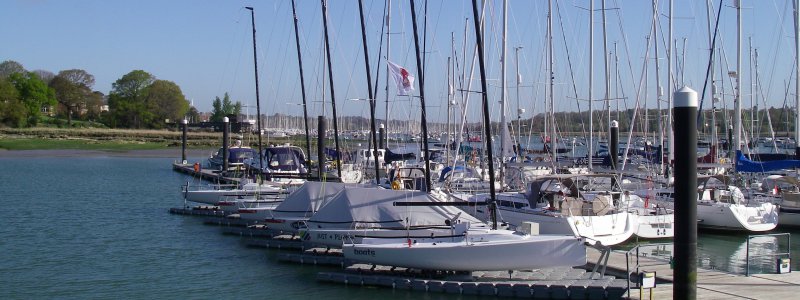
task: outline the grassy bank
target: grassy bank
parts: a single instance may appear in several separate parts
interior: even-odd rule
[[[27,128],[23,129],[7,128],[0,128],[0,149],[13,150],[41,150],[64,149],[101,150],[117,151],[163,149],[173,147],[180,147],[181,139],[181,132],[162,130],[136,130],[114,129],[84,128]],[[221,134],[217,133],[197,132],[190,132],[187,138],[188,147],[203,148],[213,148],[220,144]]]
[[[168,149],[181,147],[181,131],[154,130],[114,129],[92,128],[62,128],[40,127],[19,129],[15,128],[0,128],[0,149],[11,150],[54,150],[61,149],[119,151]],[[222,134],[210,132],[194,132],[190,131],[187,136],[187,147],[191,149],[209,149],[221,147]],[[304,147],[305,139],[301,137],[271,138],[263,137],[264,145],[288,143]],[[246,145],[256,147],[258,142],[256,135],[244,135],[243,140]]]

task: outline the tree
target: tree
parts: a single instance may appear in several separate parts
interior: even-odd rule
[[[198,122],[200,119],[200,115],[198,110],[193,106],[189,108],[189,110],[186,115],[190,123],[191,122]]]
[[[212,122],[221,122],[225,114],[222,105],[221,99],[217,96],[213,102],[212,105],[212,114],[209,121]]]
[[[154,116],[147,109],[146,101],[147,95],[147,88],[155,81],[155,77],[148,73],[142,70],[134,70],[125,75],[112,84],[112,89],[110,93],[108,102],[111,113],[110,120],[113,123],[107,126],[116,127],[141,128],[144,124],[149,124]]]
[[[49,85],[50,81],[56,76],[55,74],[49,71],[45,70],[33,70],[35,71],[31,71],[36,74],[42,81]]]
[[[179,86],[173,82],[164,80],[155,80],[148,88],[147,102],[148,108],[154,116],[153,123],[149,124],[149,127],[158,128],[163,128],[164,124],[163,120],[169,120],[176,121],[182,119],[185,115],[189,108],[189,103],[185,98]]]
[[[37,125],[43,107],[55,106],[57,104],[54,91],[49,87],[33,72],[25,73],[14,73],[9,76],[9,79],[19,93],[19,98],[27,109],[27,125]]]
[[[9,60],[7,60],[0,63],[0,78],[6,78],[15,73],[25,73],[27,72],[21,64],[15,61]]]
[[[77,69],[60,71],[50,82],[50,87],[54,89],[57,101],[65,108],[68,120],[68,124],[71,124],[72,118],[76,110],[78,110],[82,107],[88,109],[89,105],[88,101],[92,93],[91,87],[95,84],[94,76],[83,70]]]
[[[238,101],[233,103],[227,91],[221,101],[219,97],[216,97],[213,103],[213,107],[211,119],[210,121],[215,122],[221,122],[225,116],[232,115],[238,116],[241,112],[242,103]]]
[[[26,123],[26,107],[19,99],[19,94],[15,86],[8,80],[4,78],[0,78],[0,122],[9,126],[16,127],[24,127]]]
[[[101,109],[104,104],[103,102],[105,95],[101,92],[95,91],[88,95],[86,105],[87,103],[87,110],[86,119],[96,121],[100,118],[102,112]]]

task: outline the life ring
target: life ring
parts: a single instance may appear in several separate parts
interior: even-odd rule
[[[391,188],[394,190],[399,190],[401,186],[400,187],[400,182],[396,180],[391,182]]]

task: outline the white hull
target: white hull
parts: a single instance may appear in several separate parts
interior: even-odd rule
[[[700,227],[710,229],[759,232],[772,230],[778,225],[778,210],[776,206],[770,203],[763,203],[758,206],[750,206],[738,204],[714,203],[699,203],[697,211],[698,225]]]
[[[674,216],[673,212],[668,214],[650,215],[637,215],[637,227],[635,231],[635,235],[640,238],[650,239],[665,238],[674,238]]]
[[[603,245],[609,246],[618,244],[627,240],[634,234],[636,227],[636,220],[634,216],[626,212],[611,214],[600,216],[566,216],[556,213],[548,212],[544,210],[539,211],[519,209],[519,210],[502,207],[498,209],[498,215],[502,216],[502,220],[518,227],[524,222],[534,222],[539,224],[539,232],[542,234],[549,234],[572,235],[586,238],[588,242],[592,243],[599,242]]]
[[[278,186],[267,185],[257,186],[246,185],[243,189],[231,189],[227,190],[223,189],[205,189],[185,191],[185,199],[188,201],[213,205],[217,205],[218,202],[228,199],[249,198],[253,198],[258,197],[264,199],[268,199],[285,198],[293,188],[286,189]]]
[[[587,262],[586,249],[581,239],[568,236],[521,236],[517,235],[497,236],[476,234],[456,239],[446,238],[428,239],[409,244],[407,240],[363,239],[362,243],[344,245],[343,250],[345,258],[377,264],[422,269],[464,271],[476,271],[527,270],[545,268],[572,266],[583,266]]]

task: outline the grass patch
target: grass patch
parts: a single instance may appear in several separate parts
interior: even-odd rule
[[[68,149],[91,150],[118,151],[166,149],[168,143],[138,142],[106,141],[71,139],[48,139],[26,138],[16,138],[12,139],[4,139],[0,140],[0,149],[13,150],[45,150]]]

